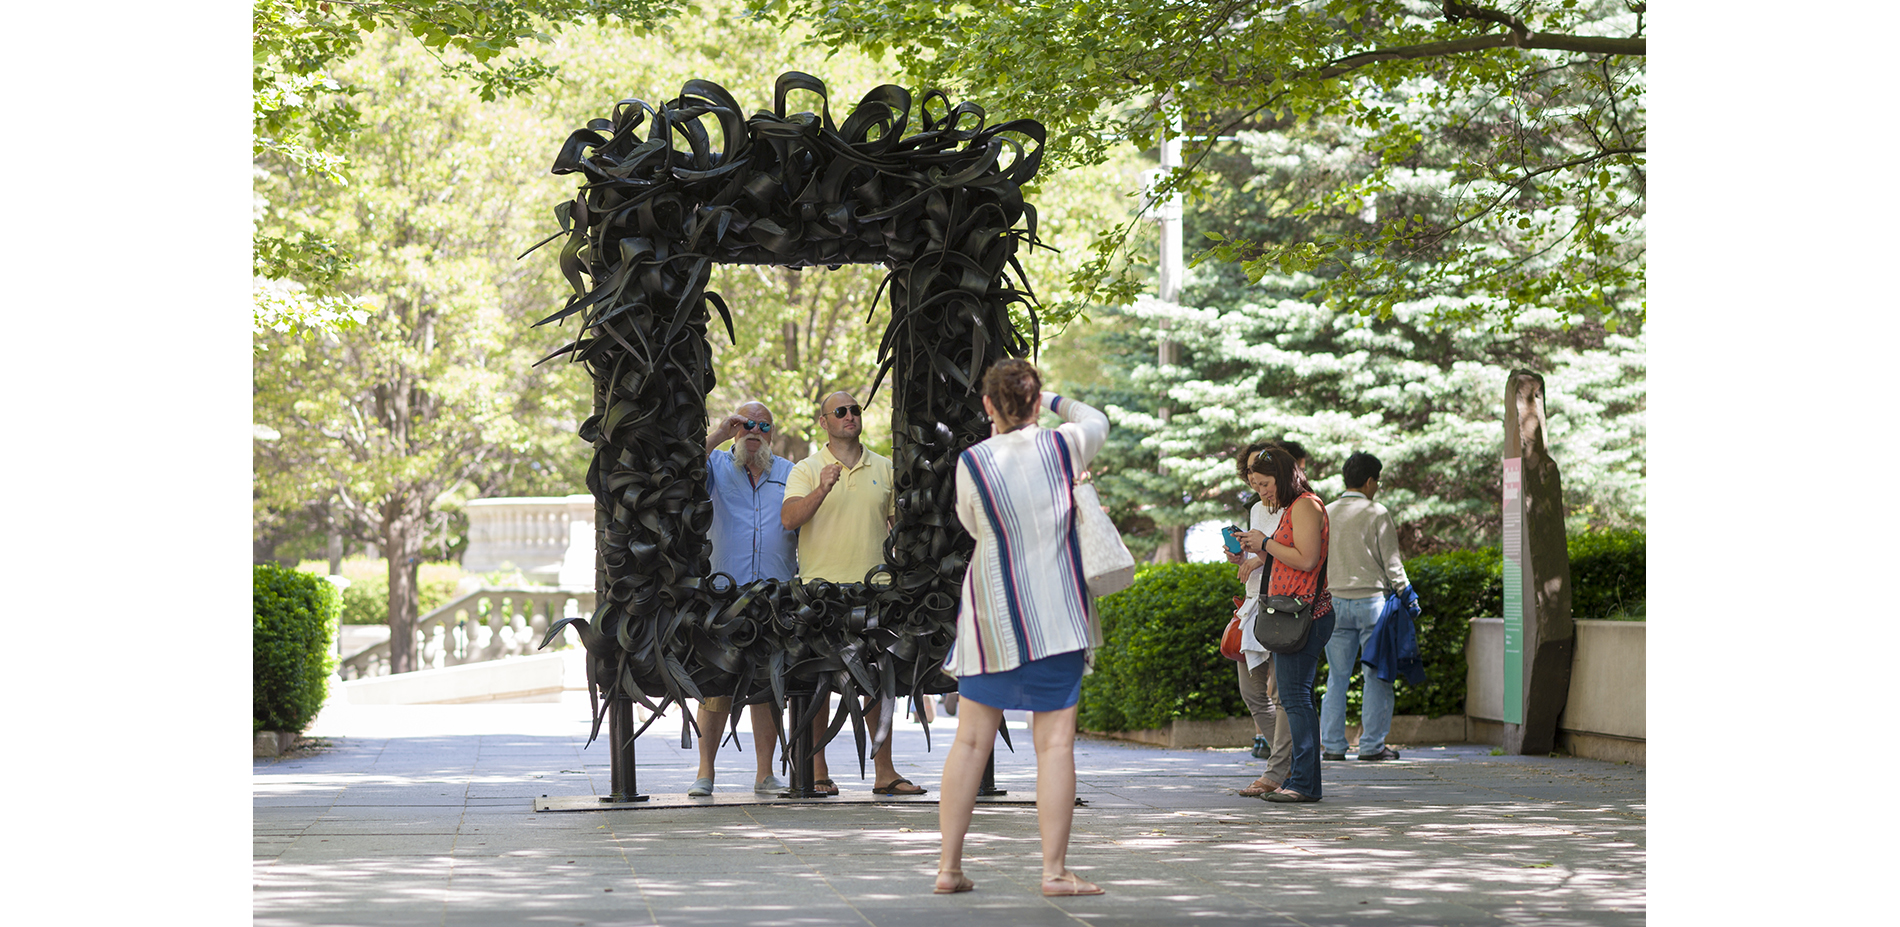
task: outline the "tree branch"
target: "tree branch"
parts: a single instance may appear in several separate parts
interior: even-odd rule
[[[1456,40],[1382,49],[1346,56],[1311,74],[1314,78],[1325,79],[1341,76],[1363,67],[1386,61],[1441,57],[1505,47],[1544,50],[1574,51],[1591,54],[1646,56],[1646,38],[1616,38],[1528,32],[1506,32],[1499,34],[1475,36]]]

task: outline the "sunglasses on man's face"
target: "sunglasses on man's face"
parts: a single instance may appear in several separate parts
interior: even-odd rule
[[[847,405],[838,407],[831,411],[833,415],[840,419],[850,416],[861,416],[862,412],[861,406],[857,405]]]
[[[763,433],[769,433],[773,425],[769,422],[760,422],[748,420],[742,423],[741,427],[745,430],[750,431],[755,429]]]

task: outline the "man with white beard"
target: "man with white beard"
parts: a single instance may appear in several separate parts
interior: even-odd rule
[[[774,416],[761,402],[744,402],[707,436],[707,479],[714,515],[709,535],[713,571],[726,573],[740,586],[761,579],[791,580],[797,573],[796,547],[798,532],[783,529],[780,518],[786,482],[794,463],[771,452],[769,438]],[[711,795],[715,775],[713,762],[731,707],[730,696],[702,699],[697,715],[700,732],[698,778],[687,793],[691,798]],[[755,747],[755,792],[777,792],[785,787],[771,771],[778,730],[769,704],[749,707]],[[718,446],[737,436],[731,451],[720,450]]]

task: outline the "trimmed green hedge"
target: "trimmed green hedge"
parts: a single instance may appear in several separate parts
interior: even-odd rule
[[[268,563],[254,566],[253,706],[255,730],[302,731],[318,713],[327,695],[327,680],[334,666],[333,648],[342,599],[333,585],[321,577]]]
[[[1161,727],[1175,719],[1208,720],[1246,714],[1233,662],[1219,655],[1219,638],[1233,612],[1232,597],[1244,594],[1244,584],[1235,578],[1233,566],[1225,563],[1166,563],[1139,567],[1130,589],[1097,600],[1106,645],[1097,650],[1093,672],[1084,678],[1077,724],[1089,730],[1128,730]]]
[[[1570,537],[1567,542],[1573,594],[1572,615],[1576,619],[1643,620],[1646,609],[1646,536],[1643,531],[1633,530],[1591,532]]]
[[[1206,720],[1245,715],[1233,663],[1218,654],[1218,638],[1232,612],[1231,599],[1245,590],[1227,563],[1155,564],[1140,568],[1129,590],[1098,600],[1106,643],[1096,654],[1095,671],[1084,679],[1078,724],[1087,730],[1112,731],[1161,727],[1174,720]],[[1464,654],[1470,618],[1502,616],[1501,552],[1494,548],[1421,556],[1405,561],[1406,572],[1418,594],[1422,613],[1417,628],[1421,656],[1430,681],[1414,688],[1401,679],[1395,682],[1395,713],[1436,717],[1463,713],[1467,671]],[[1645,535],[1639,530],[1582,534],[1569,539],[1574,617],[1641,619],[1644,612]],[[1348,695],[1348,721],[1357,724],[1362,683],[1356,674]],[[1316,700],[1324,694],[1326,666],[1323,656],[1315,686]]]
[[[354,625],[382,625],[388,622],[388,580],[383,575],[370,578],[356,578],[342,592],[342,623]],[[454,598],[457,581],[447,577],[432,577],[425,574],[418,577],[418,616],[424,615]]]
[[[1419,647],[1428,682],[1414,687],[1402,678],[1394,681],[1394,713],[1435,717],[1463,713],[1467,672],[1465,654],[1470,618],[1501,615],[1502,591],[1502,568],[1498,550],[1458,551],[1416,557],[1404,562],[1406,573],[1419,597],[1421,614],[1416,624]],[[1355,675],[1348,696],[1348,721],[1355,724],[1359,716],[1362,681]],[[1316,698],[1325,691],[1326,661],[1322,658]]]

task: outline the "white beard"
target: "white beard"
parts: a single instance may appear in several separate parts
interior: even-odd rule
[[[770,472],[773,456],[769,444],[762,443],[756,453],[748,454],[745,449],[745,444],[743,440],[735,445],[732,455],[735,467],[743,473],[754,466],[762,473]]]

